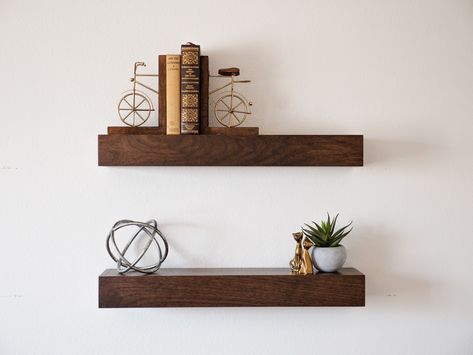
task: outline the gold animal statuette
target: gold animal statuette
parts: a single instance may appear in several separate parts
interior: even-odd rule
[[[307,238],[306,237],[302,243],[304,249],[303,252],[300,274],[303,275],[312,274],[313,272],[311,259],[309,254],[308,249],[313,246],[313,242]]]
[[[302,232],[292,233],[294,239],[296,242],[295,255],[294,257],[289,263],[292,273],[296,274],[300,274],[301,270],[302,262],[303,251],[302,244],[302,240],[303,236]]]

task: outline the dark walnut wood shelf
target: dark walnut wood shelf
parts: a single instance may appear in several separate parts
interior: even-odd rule
[[[319,273],[304,276],[292,275],[287,268],[220,268],[216,269],[162,269],[154,274],[146,275],[135,273],[121,275],[115,270],[109,269],[99,276],[99,308],[154,307],[315,307],[338,306],[365,306],[365,276],[354,268],[345,268],[336,273]]]
[[[194,135],[180,135],[176,136],[164,135],[159,130],[139,129],[125,131],[119,129],[109,130],[109,135],[98,135],[98,166],[363,166],[363,135],[257,135],[257,128],[251,128],[233,133],[223,135],[217,130],[210,130],[208,134]]]

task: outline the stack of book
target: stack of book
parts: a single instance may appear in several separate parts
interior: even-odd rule
[[[208,57],[200,55],[200,46],[189,42],[181,46],[181,54],[159,55],[159,119],[160,125],[164,125],[168,135],[191,134],[197,134],[201,133],[201,127],[206,127],[208,123]]]

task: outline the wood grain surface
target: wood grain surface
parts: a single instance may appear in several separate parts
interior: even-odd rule
[[[202,132],[205,134],[209,134],[230,135],[259,135],[259,128],[257,127],[208,127]]]
[[[232,136],[257,136],[259,133],[259,128],[257,127],[207,127],[203,133],[204,134],[222,134]],[[166,134],[165,130],[161,127],[135,127],[115,126],[107,127],[107,133],[110,134]]]
[[[118,134],[141,135],[156,135],[154,134],[162,135],[166,134],[166,132],[165,127],[158,127],[154,126],[146,127],[141,126],[139,127],[117,126],[111,126],[107,128],[107,133],[110,134]]]
[[[319,273],[303,276],[291,274],[289,268],[271,268],[253,269],[241,268],[239,269],[161,269],[157,273],[149,275],[134,273],[119,275],[116,270],[106,270],[99,278],[99,308],[149,307],[271,307],[330,306],[365,306],[365,276],[354,268],[345,268],[336,273]]]
[[[107,128],[107,134],[130,134],[134,135],[161,134],[165,134],[165,131],[163,127],[157,127],[153,126],[141,127],[115,126],[111,126]],[[233,128],[225,127],[208,127],[204,129],[203,134],[235,135],[259,135],[259,127],[231,127]]]
[[[98,136],[98,165],[103,166],[363,166],[363,135],[269,135],[247,136],[215,135],[183,135],[179,136],[159,135],[137,135],[112,134]]]

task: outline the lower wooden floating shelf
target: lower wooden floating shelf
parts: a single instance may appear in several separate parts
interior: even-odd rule
[[[160,269],[156,274],[145,275],[136,273],[121,275],[115,270],[108,269],[99,276],[99,308],[155,307],[316,307],[339,306],[365,306],[365,275],[353,268],[345,268],[336,273],[319,273],[304,276],[292,275],[287,268],[228,268],[206,269],[169,269]]]

